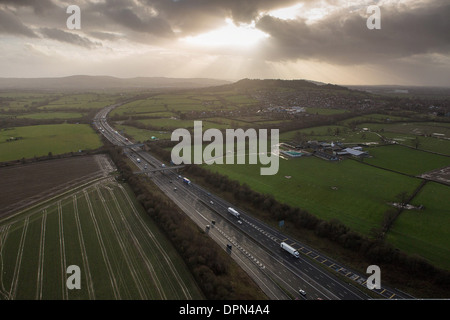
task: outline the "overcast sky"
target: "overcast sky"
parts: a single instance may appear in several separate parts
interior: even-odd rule
[[[244,78],[268,78],[305,79],[340,84],[389,84],[450,86],[450,0],[183,0],[0,0],[0,77],[54,77],[83,74],[92,75],[109,75],[123,78],[142,76],[191,77],[205,77],[232,80]],[[69,5],[77,5],[81,10],[81,30],[70,30],[65,23],[71,14],[65,13]],[[369,5],[378,5],[381,15],[381,29],[368,30],[366,23],[371,13],[366,12]]]

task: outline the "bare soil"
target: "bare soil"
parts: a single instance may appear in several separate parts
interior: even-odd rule
[[[450,185],[450,166],[442,168],[441,168],[421,175],[420,177],[449,185]]]
[[[33,204],[54,196],[88,181],[97,178],[109,175],[107,174],[115,169],[108,157],[104,155],[96,155],[50,160],[41,162],[10,167],[0,168],[0,217],[16,212]]]

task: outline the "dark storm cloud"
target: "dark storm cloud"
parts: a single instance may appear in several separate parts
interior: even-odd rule
[[[0,33],[7,34],[17,35],[29,37],[37,37],[37,35],[29,28],[20,21],[13,13],[0,9]]]
[[[109,32],[121,30],[161,37],[170,38],[174,36],[173,31],[169,22],[154,12],[151,7],[145,6],[137,2],[128,0],[112,0],[105,2],[91,3],[81,7],[82,15],[86,25],[96,28],[95,32]]]
[[[77,34],[64,31],[59,29],[47,28],[41,28],[40,31],[43,35],[50,39],[56,40],[61,42],[70,43],[70,44],[87,48],[93,48],[101,45],[100,43],[96,43],[92,41],[87,38],[80,36]]]
[[[396,7],[381,7],[381,30],[369,30],[366,26],[366,21],[370,14],[363,16],[340,12],[332,15],[319,22],[312,24],[307,24],[302,20],[283,20],[268,16],[262,17],[255,26],[271,36],[262,49],[263,57],[275,61],[305,59],[311,59],[342,64],[365,63],[372,63],[430,53],[446,54],[450,53],[450,3],[445,0],[440,0],[427,3],[419,7],[409,8],[405,6],[400,9]]]
[[[50,0],[0,0],[0,5],[3,4],[9,5],[17,7],[31,7],[33,8],[35,13],[40,14],[47,10],[48,9],[52,9],[56,7],[56,5]]]
[[[128,8],[111,9],[111,8],[104,13],[107,15],[115,22],[134,31],[138,32],[154,34],[161,36],[169,37],[173,35],[173,31],[167,21],[164,20],[159,17],[148,17],[142,18],[138,16],[135,12]]]

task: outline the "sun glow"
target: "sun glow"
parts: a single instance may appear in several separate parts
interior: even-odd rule
[[[195,36],[187,37],[181,40],[191,44],[203,46],[225,46],[246,47],[253,46],[261,40],[268,37],[267,34],[255,28],[255,23],[247,24],[242,24],[238,26],[233,23],[231,19],[225,19],[226,26],[216,30]]]
[[[301,10],[305,4],[301,3],[299,4],[285,8],[277,9],[269,12],[269,15],[274,17],[277,18],[285,20],[296,19],[301,14]]]

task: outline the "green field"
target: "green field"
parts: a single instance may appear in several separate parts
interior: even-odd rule
[[[337,163],[323,160],[313,157],[306,157],[297,159],[281,160],[278,174],[271,176],[260,176],[259,165],[204,165],[209,169],[224,174],[235,180],[248,184],[253,190],[263,193],[273,195],[277,200],[306,210],[317,217],[327,220],[334,218],[339,220],[351,228],[364,234],[369,234],[371,228],[380,226],[385,211],[391,207],[387,203],[394,201],[399,193],[405,191],[411,194],[418,186],[421,180],[404,176],[368,166],[356,161],[348,160]]]
[[[19,118],[34,119],[59,119],[63,120],[68,119],[78,119],[83,117],[83,113],[63,112],[40,112],[38,113],[32,113],[19,116],[17,117]]]
[[[111,180],[94,185],[32,210],[0,221],[0,299],[54,300],[107,299],[138,300],[142,299],[159,300],[180,300],[203,299],[203,296],[183,261],[166,237],[160,232],[127,188]],[[68,278],[67,267],[76,264],[80,269],[80,289],[70,289],[65,285]]]
[[[368,115],[360,116],[348,119],[340,122],[341,125],[349,125],[353,123],[369,122],[372,123],[390,123],[394,121],[406,121],[410,118],[407,117],[395,116],[383,114],[370,114]]]
[[[0,102],[0,110],[8,112],[8,111],[21,112],[28,112],[30,108],[34,107],[40,104],[44,104],[52,99],[59,96],[55,94],[37,93],[33,93],[19,92],[14,93],[0,93],[0,97],[7,100],[4,102]]]
[[[60,125],[49,125],[31,126],[2,129],[0,132],[0,161],[7,161],[46,155],[51,151],[53,155],[71,152],[77,152],[80,150],[91,150],[99,148],[102,144],[100,138],[89,125],[77,124],[62,124]],[[23,138],[19,140],[7,142],[6,140],[12,138]]]
[[[354,131],[344,126],[334,125],[329,126],[323,126],[304,129],[282,133],[280,135],[280,141],[289,142],[297,139],[295,137],[302,136],[304,140],[336,142],[347,143],[359,143],[363,144],[370,143],[380,143],[380,137],[376,134],[372,132],[364,132],[360,130]]]
[[[307,109],[306,107],[306,112],[312,114],[327,115],[340,114],[345,113],[348,111],[344,109],[340,109],[322,108],[316,108],[308,107]]]
[[[76,109],[87,110],[96,109],[100,109],[114,103],[118,95],[106,95],[90,93],[84,94],[63,95],[60,99],[53,101],[47,105],[38,108],[41,110],[53,110]]]
[[[367,128],[385,137],[396,141],[397,143],[415,147],[414,142],[416,138],[419,140],[419,144],[418,149],[425,150],[450,155],[450,140],[447,139],[450,137],[450,124],[442,123],[418,122],[401,122],[399,123],[394,123],[390,124],[386,123],[363,123],[358,125],[359,128]],[[433,136],[434,133],[443,134],[443,138],[438,138],[437,136]]]
[[[418,150],[412,149],[407,147],[396,145],[391,145],[389,146],[377,147],[366,149],[372,157],[365,160],[364,161],[371,164],[410,175],[419,175],[432,170],[448,166],[450,166],[450,157],[441,156]]]
[[[116,129],[131,137],[134,141],[138,141],[143,142],[149,140],[154,136],[158,139],[166,139],[170,140],[171,136],[172,133],[168,131],[156,131],[136,128],[131,126],[121,125],[117,124],[119,125],[115,125]]]
[[[450,199],[450,186],[447,186],[432,182],[428,182],[425,186],[413,201],[412,204],[417,206],[424,205],[424,210],[405,210],[396,221],[389,233],[387,239],[401,250],[411,254],[417,254],[425,258],[435,265],[443,268],[450,269],[450,234],[447,229],[450,224],[450,208],[448,205],[448,199]]]

